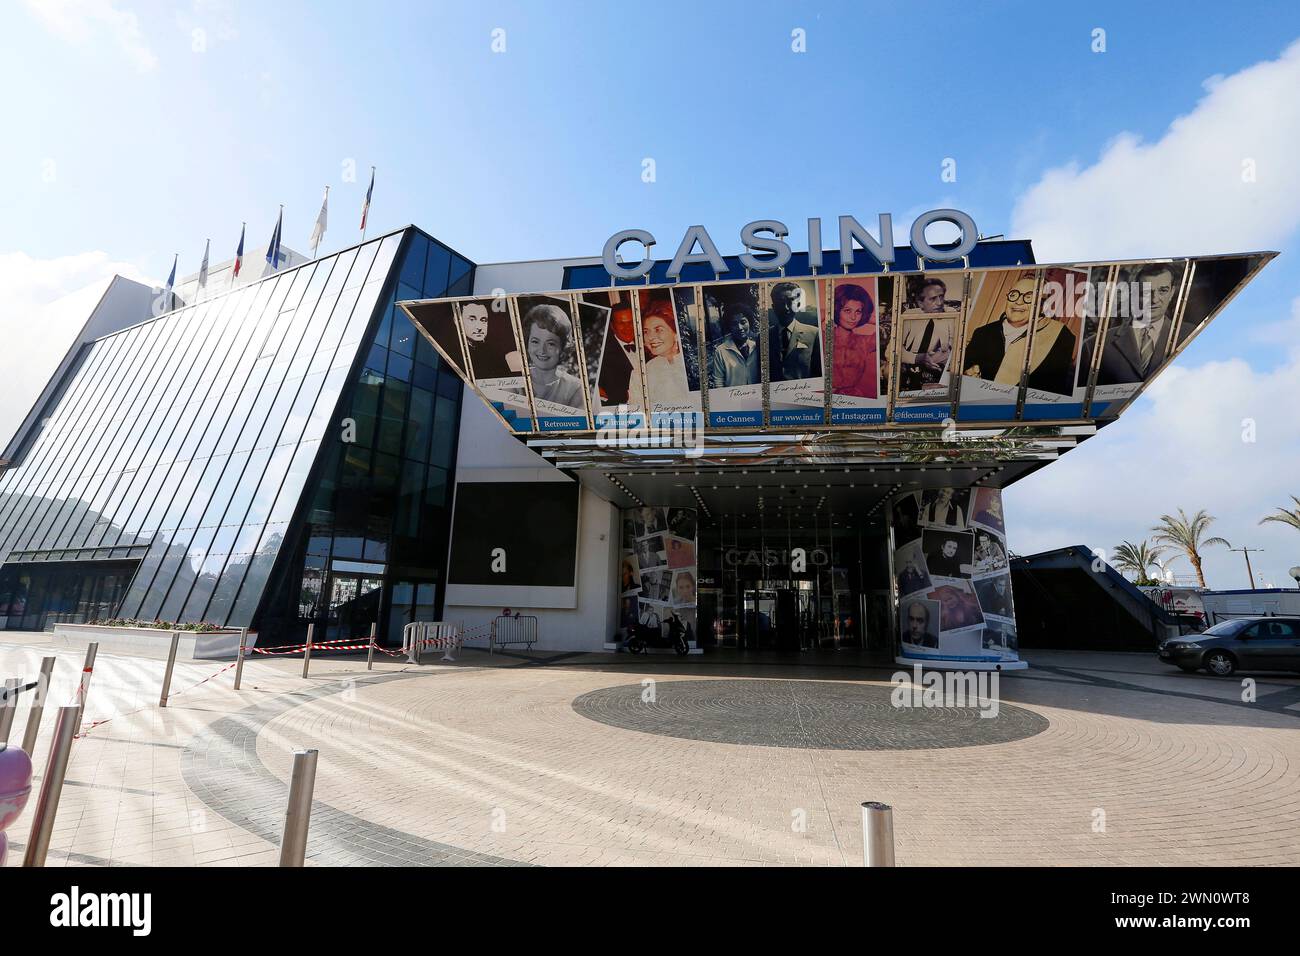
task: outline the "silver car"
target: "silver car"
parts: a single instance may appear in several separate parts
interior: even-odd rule
[[[1300,619],[1279,617],[1251,617],[1220,622],[1200,634],[1170,639],[1161,644],[1158,652],[1161,660],[1189,672],[1203,668],[1215,676],[1229,676],[1238,670],[1255,671],[1271,670],[1300,671]]]

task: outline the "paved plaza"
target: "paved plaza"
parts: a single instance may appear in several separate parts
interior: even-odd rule
[[[308,863],[329,865],[861,865],[860,802],[879,799],[894,806],[899,865],[1130,864],[1300,864],[1300,678],[1257,674],[1256,701],[1244,702],[1240,681],[1183,674],[1146,655],[1027,651],[1030,670],[1003,676],[997,717],[982,718],[976,708],[900,709],[890,705],[892,669],[701,658],[465,652],[456,664],[407,665],[403,660],[314,659],[307,680],[299,658],[258,658],[247,663],[239,693],[221,662],[178,662],[169,707],[156,707],[163,660],[100,653],[84,720],[97,723],[74,746],[48,865],[97,866],[275,866],[293,749],[320,749]],[[35,675],[42,655],[57,654],[56,677],[37,749],[38,774],[43,768],[57,705],[70,699],[83,652],[36,633],[0,634],[0,676]],[[31,806],[9,831],[16,866],[30,827]],[[20,741],[27,714],[22,705],[11,738]]]

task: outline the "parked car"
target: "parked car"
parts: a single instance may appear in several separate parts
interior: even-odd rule
[[[1170,639],[1160,645],[1158,653],[1161,660],[1191,673],[1202,668],[1217,676],[1228,676],[1239,670],[1253,671],[1262,670],[1300,671],[1300,618],[1264,617],[1250,617],[1220,622],[1201,633]]]

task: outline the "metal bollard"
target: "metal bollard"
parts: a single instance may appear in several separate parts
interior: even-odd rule
[[[166,707],[180,637],[180,633],[173,631],[172,637],[159,700],[159,707]]]
[[[73,741],[80,722],[81,707],[75,704],[60,706],[49,758],[42,780],[40,792],[34,810],[31,830],[23,861],[23,867],[44,866],[46,859]]]
[[[98,642],[92,642],[88,645],[78,690],[78,698],[79,712],[77,717],[78,723],[85,711],[90,683],[97,654]]]
[[[874,801],[862,803],[864,867],[895,867],[892,809],[889,805]]]
[[[51,682],[52,672],[56,659],[52,656],[43,658],[38,679],[38,685],[29,710],[28,718],[23,740],[22,748],[30,757],[34,752],[35,744],[42,718],[45,700]]]
[[[295,751],[281,849],[279,867],[304,867],[318,755],[317,749]]]
[[[314,623],[308,625],[307,637],[304,652],[304,657],[302,675],[303,679],[308,677],[311,651],[314,634]]]
[[[237,658],[234,685],[233,689],[239,690],[241,685],[242,673],[246,652],[246,642],[249,628],[245,627],[240,630],[240,639],[237,654]]]
[[[372,670],[377,637],[377,623],[372,623],[370,631],[370,643],[368,648],[367,661],[367,670]]]
[[[18,701],[23,682],[21,677],[5,679],[5,699],[0,705],[0,747],[7,745],[13,722],[17,711]]]

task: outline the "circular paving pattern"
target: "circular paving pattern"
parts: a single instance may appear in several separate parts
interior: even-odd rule
[[[653,701],[643,701],[644,687],[638,683],[603,688],[578,696],[571,704],[576,713],[609,726],[660,735],[709,742],[803,749],[859,750],[915,750],[957,748],[1010,742],[1033,736],[1049,728],[1048,719],[1034,712],[1001,702],[995,717],[981,717],[978,707],[895,707],[891,701],[894,686],[794,680],[658,680]]]

